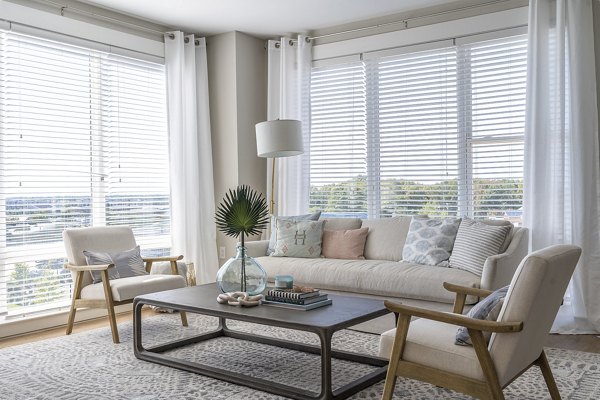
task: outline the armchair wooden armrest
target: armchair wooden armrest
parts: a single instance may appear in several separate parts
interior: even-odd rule
[[[178,261],[183,259],[183,255],[178,255],[180,256],[173,256],[153,257],[144,257],[142,258],[144,262],[149,262],[153,263],[154,262],[165,262]]]
[[[444,282],[443,287],[447,290],[458,294],[473,295],[479,297],[486,297],[494,292],[483,289],[464,286],[453,284],[448,282]]]
[[[492,291],[476,288],[458,285],[447,282],[443,282],[443,287],[448,291],[456,293],[456,296],[453,307],[453,312],[458,314],[462,314],[466,301],[467,294],[478,297],[486,297],[492,293]]]
[[[151,257],[143,257],[142,259],[145,263],[145,268],[148,273],[150,273],[153,262],[169,262],[171,267],[171,273],[174,275],[178,275],[177,265],[176,262],[183,259],[183,255],[179,255],[177,256]]]
[[[76,272],[83,271],[99,271],[106,270],[114,266],[114,264],[89,265],[78,266],[72,265],[68,263],[64,265],[66,269]]]
[[[517,332],[522,330],[523,326],[523,322],[503,322],[475,319],[459,314],[438,311],[399,304],[386,300],[383,302],[389,310],[402,316],[413,316],[428,319],[459,326],[463,326],[471,330],[495,332]]]

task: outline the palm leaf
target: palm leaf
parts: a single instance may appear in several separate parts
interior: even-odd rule
[[[230,189],[218,206],[215,217],[217,228],[227,236],[237,237],[241,234],[248,235],[252,235],[259,234],[266,226],[268,222],[268,209],[266,201],[261,194],[255,191],[246,185],[242,185],[233,190]]]

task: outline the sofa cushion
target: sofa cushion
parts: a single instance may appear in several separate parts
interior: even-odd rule
[[[510,226],[496,226],[487,224],[466,218],[464,218],[459,227],[452,253],[449,260],[451,267],[465,270],[481,276],[486,259],[491,256],[498,254],[510,229]]]
[[[326,229],[323,231],[322,248],[322,256],[327,258],[340,259],[364,259],[364,252],[365,244],[368,232],[368,228],[359,228],[361,229],[343,230],[330,230]]]
[[[413,216],[403,249],[402,258],[405,261],[414,262],[418,264],[448,266],[447,261],[452,250],[460,222],[460,218],[431,218],[423,216]]]
[[[410,224],[411,220],[410,216],[375,219],[365,219],[362,223],[362,227],[369,228],[364,254],[366,259],[371,260],[379,260],[400,261],[402,258],[402,251]]]
[[[319,221],[305,220],[297,221],[277,219],[277,239],[275,251],[270,255],[274,257],[304,257],[309,258],[320,257],[321,253],[322,239],[324,221]]]
[[[454,373],[478,380],[484,380],[483,372],[473,347],[454,345],[455,325],[439,322],[422,318],[410,323],[402,359],[408,361]],[[390,357],[396,330],[392,329],[382,334],[380,338],[379,356],[386,358]]]
[[[294,221],[307,220],[312,220],[316,221],[320,218],[321,210],[314,213],[294,216],[272,216],[271,221],[270,231],[271,233],[269,241],[269,245],[267,251],[267,256],[273,253],[275,249],[277,238],[277,223],[276,225],[278,219],[290,220]]]
[[[130,300],[139,295],[180,288],[186,287],[186,281],[182,276],[176,275],[155,275],[145,275],[111,280],[110,285],[113,298],[116,301]],[[96,283],[84,287],[81,292],[81,299],[98,299],[105,300],[103,283]]]
[[[401,297],[447,303],[453,303],[455,295],[443,288],[443,282],[450,282],[471,287],[479,287],[480,277],[469,272],[457,269],[447,268],[435,268],[416,264],[395,262],[383,260],[342,260],[322,258],[315,259],[293,258],[257,257],[258,261],[266,271],[271,281],[277,275],[293,275],[295,283],[318,288],[391,297]],[[476,303],[476,298],[468,297],[468,304]]]
[[[325,221],[324,229],[329,230],[352,230],[361,228],[362,220],[359,218],[324,218],[323,221]]]

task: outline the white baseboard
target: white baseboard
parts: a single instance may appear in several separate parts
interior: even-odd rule
[[[19,335],[46,330],[58,327],[66,327],[68,316],[68,310],[61,310],[50,314],[25,317],[0,323],[0,339],[3,339]],[[75,321],[77,322],[99,318],[106,317],[108,312],[104,309],[82,309],[77,311]],[[115,307],[115,312],[120,313],[127,312],[132,310],[132,304],[126,304]],[[106,325],[109,326],[108,319]]]

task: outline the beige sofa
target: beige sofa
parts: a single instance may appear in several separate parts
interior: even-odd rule
[[[521,260],[526,256],[528,248],[528,232],[526,228],[512,227],[501,249],[502,253],[488,258],[485,262],[482,277],[467,271],[453,268],[420,265],[401,261],[403,248],[410,224],[411,216],[380,219],[333,218],[325,222],[325,229],[335,230],[368,227],[369,231],[365,247],[365,260],[348,260],[338,259],[277,257],[267,256],[268,240],[246,242],[249,255],[256,258],[268,273],[270,282],[277,275],[293,275],[295,283],[318,288],[330,292],[342,292],[395,300],[403,303],[450,311],[455,296],[443,288],[443,282],[451,282],[456,284],[493,290],[509,284],[514,273]],[[507,222],[490,220],[485,223],[498,225]],[[466,304],[474,304],[477,298],[469,298]]]

